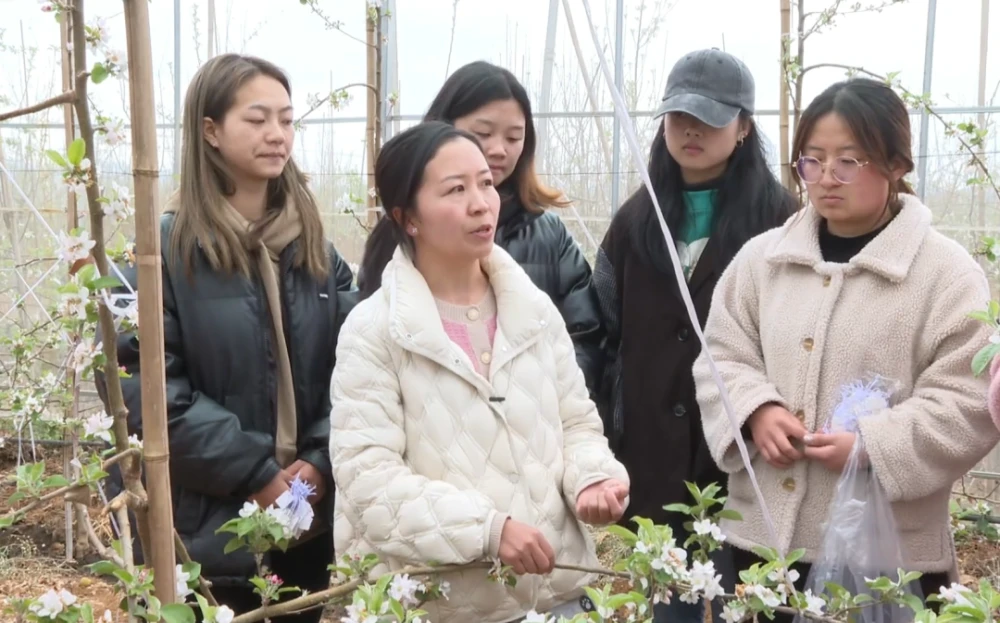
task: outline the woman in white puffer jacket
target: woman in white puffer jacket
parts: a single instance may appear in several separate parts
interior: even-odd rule
[[[446,575],[451,587],[449,598],[428,603],[429,619],[437,623],[518,621],[532,610],[571,615],[588,608],[581,588],[594,579],[586,574],[553,568],[556,563],[597,566],[594,546],[583,523],[604,524],[618,520],[627,504],[628,476],[610,450],[575,357],[574,346],[557,309],[511,257],[492,243],[500,203],[487,161],[475,137],[444,123],[426,122],[401,133],[384,145],[376,165],[376,183],[387,211],[367,242],[362,270],[378,289],[351,312],[341,333],[332,385],[331,456],[336,484],[335,545],[338,554],[376,554],[384,564],[377,570],[395,570],[410,564],[459,564],[498,558],[522,576],[513,590],[490,580],[483,568]]]

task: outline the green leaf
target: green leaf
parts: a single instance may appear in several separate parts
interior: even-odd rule
[[[62,155],[54,150],[46,150],[45,153],[55,164],[64,169],[69,169],[70,166]]]
[[[974,357],[972,363],[972,371],[975,376],[980,376],[989,366],[994,357],[1000,354],[1000,344],[990,343],[982,348]]]
[[[87,287],[92,291],[97,291],[106,288],[110,289],[118,287],[122,285],[121,281],[115,275],[104,275],[87,283]]]
[[[187,562],[182,565],[182,571],[188,574],[190,580],[189,584],[200,577],[201,571],[201,567],[200,563],[194,562]]]
[[[903,594],[899,599],[912,610],[916,613],[922,611],[925,607],[923,601],[915,595],[911,594]]]
[[[86,144],[83,138],[77,138],[69,145],[67,154],[69,162],[72,166],[77,166],[81,163],[85,156],[86,150]]]
[[[110,75],[105,65],[101,63],[95,63],[91,71],[91,79],[95,84],[99,84],[108,78]]]
[[[57,474],[49,477],[43,482],[43,488],[63,487],[69,485],[69,481],[62,475]]]
[[[785,560],[786,565],[790,566],[796,563],[804,557],[806,550],[804,549],[796,549],[789,553]]]
[[[665,511],[679,513],[687,515],[691,514],[692,507],[687,504],[670,504],[663,507]]]
[[[996,317],[990,315],[989,311],[985,310],[978,310],[968,314],[969,317],[976,320],[988,325],[993,326],[996,322]]]
[[[685,481],[685,484],[693,497],[695,499],[696,505],[700,505],[703,500],[702,492],[697,485],[691,482]]]
[[[772,562],[778,559],[779,556],[776,550],[759,546],[753,547],[753,552],[759,557],[768,562]]]
[[[605,528],[608,533],[617,537],[624,541],[628,546],[633,546],[637,543],[638,539],[637,535],[628,529],[618,525],[612,525]]]
[[[734,521],[743,521],[742,515],[738,511],[730,509],[724,509],[719,511],[715,514],[718,519],[724,519]]]
[[[187,604],[181,604],[173,603],[162,606],[160,614],[165,623],[195,623],[196,618],[192,609]]]
[[[241,539],[236,536],[225,545],[224,550],[224,554],[229,554],[240,549],[244,545]]]

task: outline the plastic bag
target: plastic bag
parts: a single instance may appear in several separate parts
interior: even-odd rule
[[[891,505],[883,488],[868,464],[861,435],[857,434],[855,444],[836,486],[825,528],[826,532],[819,555],[812,565],[804,587],[817,595],[823,595],[829,599],[828,583],[839,585],[854,595],[867,594],[877,599],[865,581],[882,576],[897,582],[899,569],[907,569]],[[883,377],[873,377],[851,383],[843,387],[841,400],[824,428],[824,432],[858,432],[858,420],[888,408],[896,391],[895,385]],[[914,620],[914,611],[898,605],[870,603],[851,614],[853,623],[908,623]],[[924,596],[915,582],[903,590],[922,600]]]

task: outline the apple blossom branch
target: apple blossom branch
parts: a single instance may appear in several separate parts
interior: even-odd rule
[[[374,582],[387,575],[392,576],[428,577],[444,573],[493,568],[495,563],[487,562],[476,562],[463,565],[421,566],[409,566],[374,577],[360,577],[324,590],[241,614],[234,618],[231,623],[254,623],[274,617],[311,610],[325,605],[329,602],[350,595],[358,588],[367,582]],[[556,563],[554,569],[573,571],[621,579],[632,580],[630,573],[610,570],[605,568]],[[843,623],[839,619],[826,616],[819,616],[785,606],[777,606],[773,611],[794,616],[802,616],[817,623]],[[737,600],[739,596],[730,594],[722,594],[719,598],[726,601]],[[676,583],[670,587],[679,590],[687,590],[691,588],[682,583]]]

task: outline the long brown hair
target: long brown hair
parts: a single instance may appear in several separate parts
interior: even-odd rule
[[[545,186],[539,179],[535,168],[536,134],[530,101],[524,87],[509,70],[484,61],[474,61],[461,67],[449,76],[431,104],[423,120],[428,121],[436,120],[454,124],[455,120],[466,116],[495,101],[515,100],[525,116],[525,133],[522,153],[511,174],[509,182],[513,185],[524,208],[535,213],[542,212],[545,207],[567,207],[571,204],[560,191]]]
[[[894,169],[903,168],[904,175],[913,171],[914,165],[911,148],[912,137],[909,113],[903,100],[885,83],[865,78],[855,78],[833,84],[816,97],[803,112],[793,140],[793,154],[795,158],[801,156],[818,120],[830,113],[836,113],[848,126],[858,146],[886,179],[892,179]],[[886,206],[895,213],[902,209],[898,197],[900,193],[913,194],[913,188],[901,177],[890,186]],[[797,169],[793,162],[791,175],[801,185]]]
[[[176,213],[170,240],[171,252],[182,261],[189,277],[199,246],[213,270],[250,275],[252,240],[230,227],[220,209],[227,196],[234,194],[236,187],[225,160],[205,139],[203,128],[205,117],[220,125],[231,108],[240,88],[255,77],[263,75],[278,80],[291,97],[289,80],[280,68],[260,58],[235,54],[224,54],[211,59],[199,68],[187,89],[183,117],[183,145],[179,190],[170,200],[170,209]],[[290,198],[300,213],[302,231],[294,258],[294,266],[303,268],[316,279],[325,278],[329,272],[329,262],[319,209],[303,173],[290,158],[280,176],[269,181],[267,187],[267,209],[263,218],[253,229],[262,232],[280,213]]]

